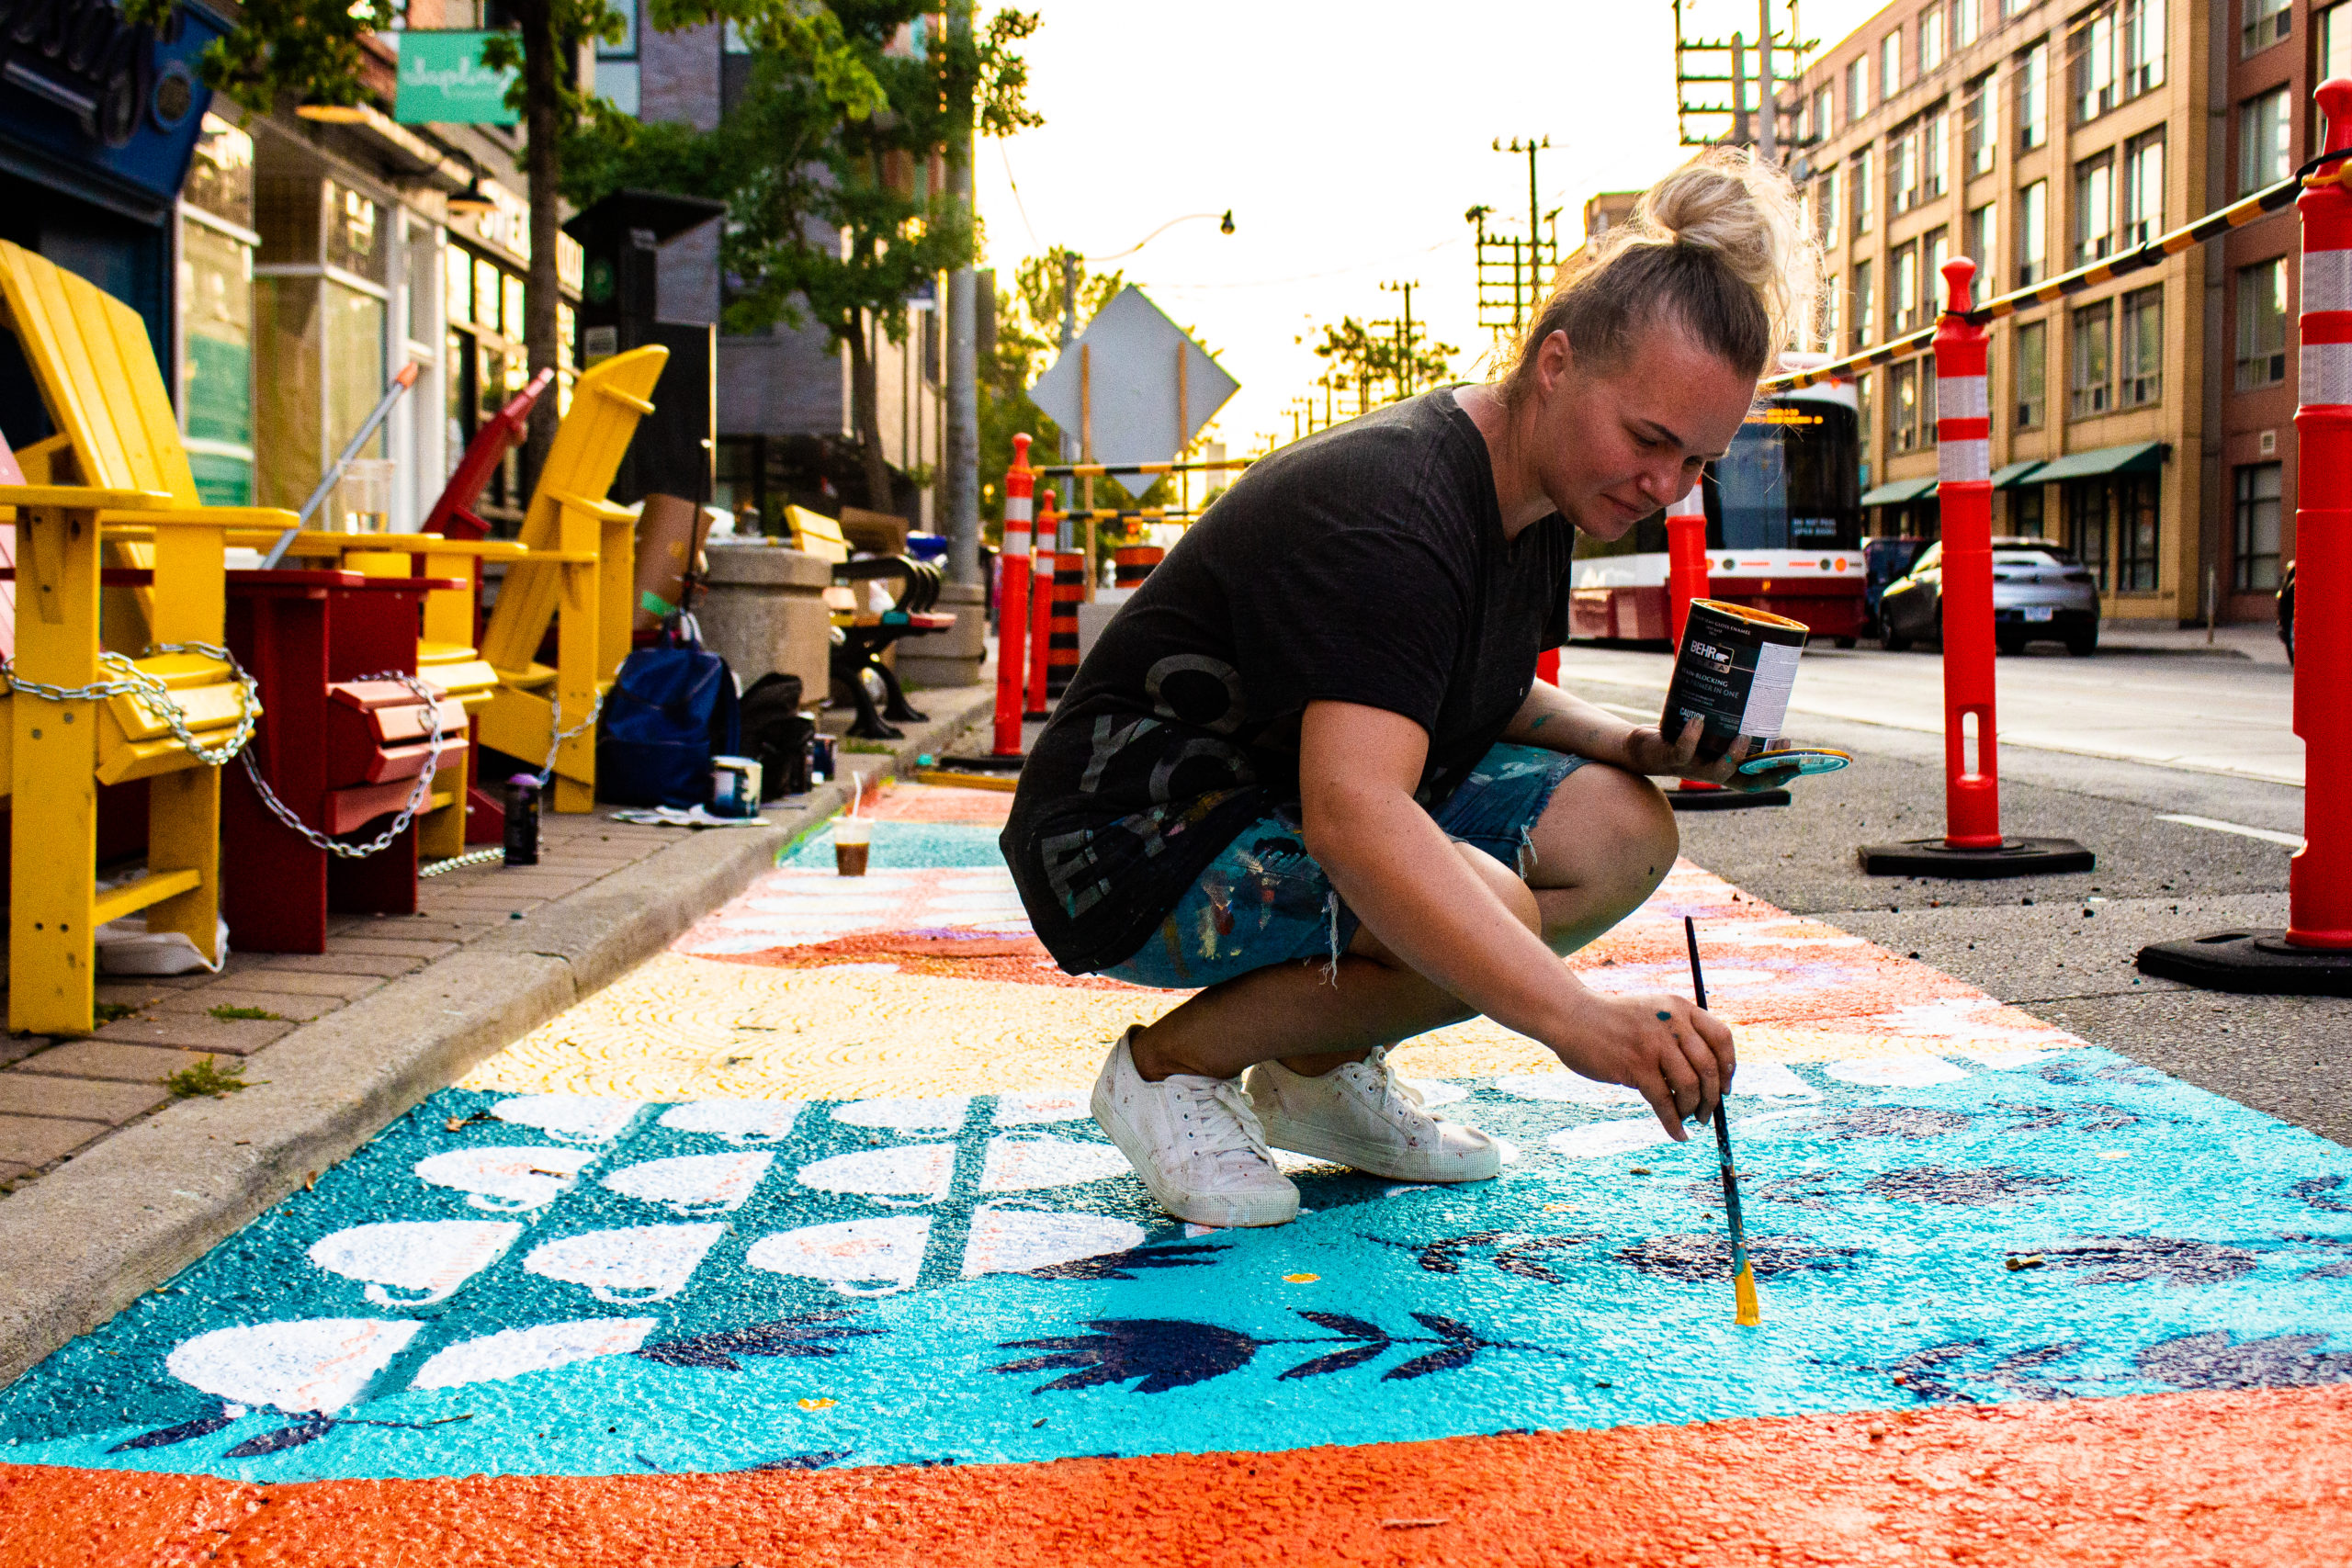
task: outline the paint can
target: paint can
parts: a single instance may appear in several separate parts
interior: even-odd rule
[[[819,733],[811,737],[809,757],[810,761],[809,776],[813,783],[831,782],[838,774],[838,739],[833,736]]]
[[[713,757],[709,793],[709,810],[717,817],[746,819],[759,815],[763,767],[757,760],[738,756],[718,755]]]
[[[541,782],[537,775],[526,773],[510,776],[503,791],[503,865],[508,866],[527,866],[538,864],[539,812]]]
[[[1690,605],[1660,722],[1668,740],[1675,739],[1692,716],[1705,721],[1696,757],[1701,763],[1719,760],[1744,736],[1752,752],[1781,733],[1800,654],[1810,630],[1804,623],[1747,606],[1709,599],[1695,599]]]

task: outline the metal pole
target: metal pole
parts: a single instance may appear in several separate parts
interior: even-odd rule
[[[1747,112],[1746,106],[1746,49],[1744,34],[1735,31],[1731,39],[1732,103],[1734,121],[1731,140],[1735,144],[1745,145],[1751,141]]]
[[[1758,152],[1766,163],[1776,163],[1777,105],[1772,56],[1772,31],[1770,17],[1770,0],[1759,0],[1759,30],[1758,51],[1758,68],[1759,95]]]
[[[981,580],[978,560],[980,545],[977,328],[977,273],[969,262],[951,272],[947,283],[947,348],[945,414],[944,489],[949,577],[957,583],[978,585]],[[958,106],[950,174],[952,198],[967,217],[974,211],[972,109],[968,99]],[[973,0],[951,0],[950,35],[961,43],[970,40]]]

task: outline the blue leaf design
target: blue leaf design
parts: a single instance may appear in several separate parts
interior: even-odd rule
[[[819,1358],[839,1355],[852,1348],[834,1341],[881,1334],[880,1330],[842,1325],[840,1321],[852,1315],[848,1312],[831,1311],[798,1314],[792,1317],[657,1344],[632,1352],[641,1359],[673,1367],[730,1371],[742,1370],[737,1356]]]
[[[169,1446],[200,1438],[232,1425],[236,1418],[224,1411],[130,1438],[107,1450],[109,1454]]]
[[[1049,1353],[997,1366],[1000,1374],[1066,1368],[1076,1369],[1032,1392],[1079,1389],[1139,1379],[1135,1393],[1154,1393],[1211,1379],[1240,1368],[1252,1359],[1261,1343],[1246,1335],[1215,1325],[1181,1320],[1089,1320],[1093,1334],[1005,1343],[998,1348],[1037,1349]]]
[[[1229,1248],[1217,1245],[1177,1245],[1140,1247],[1069,1261],[1026,1271],[1027,1277],[1050,1280],[1133,1280],[1136,1270],[1203,1266],[1214,1263],[1214,1255]]]
[[[849,1456],[853,1450],[820,1450],[787,1456],[748,1467],[752,1472],[797,1471],[812,1471],[823,1468]]]
[[[290,1426],[278,1428],[231,1448],[222,1457],[233,1459],[259,1457],[284,1451],[308,1444],[333,1430],[336,1424],[333,1418],[322,1414],[306,1417]]]
[[[1382,1381],[1397,1381],[1413,1379],[1460,1367],[1468,1363],[1476,1354],[1479,1346],[1475,1342],[1458,1343],[1403,1363],[1385,1372]]]
[[[1385,1342],[1356,1345],[1345,1349],[1314,1359],[1283,1371],[1277,1381],[1285,1381],[1338,1372],[1362,1364],[1385,1353],[1390,1346]]]
[[[1366,1320],[1340,1313],[1300,1310],[1297,1314],[1317,1325],[1349,1338],[1386,1343],[1392,1338],[1385,1331]]]
[[[1458,1345],[1466,1345],[1475,1348],[1479,1342],[1476,1332],[1454,1320],[1438,1314],[1412,1312],[1410,1315],[1423,1326],[1445,1339]]]

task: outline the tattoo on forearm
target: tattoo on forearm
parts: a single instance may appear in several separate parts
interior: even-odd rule
[[[1538,716],[1532,720],[1530,726],[1531,732],[1543,728],[1554,715],[1545,714]]]

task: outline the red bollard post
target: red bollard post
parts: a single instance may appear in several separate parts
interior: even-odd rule
[[[1033,558],[1029,664],[1026,679],[1025,715],[1030,719],[1047,718],[1050,626],[1059,522],[1055,491],[1047,490],[1042,497],[1042,508],[1037,521],[1035,551]]]
[[[2350,158],[2307,175],[2298,200],[2302,244],[2300,306],[2293,729],[2306,746],[2305,844],[2290,860],[2289,926],[2285,929],[2227,931],[2143,949],[2137,965],[2143,973],[2226,992],[2352,996],[2352,739],[2346,735],[2344,693],[2352,686],[2352,195],[2344,183]],[[2326,125],[2325,152],[2352,150],[2352,80],[2337,77],[2324,83],[2314,93]]]
[[[1863,848],[1860,854],[1866,874],[1980,879],[2090,871],[2096,861],[2091,852],[2071,840],[2005,838],[1999,824],[1991,545],[1990,431],[1986,330],[1968,318],[1975,263],[1962,256],[1943,264],[1949,301],[1934,341],[1942,544],[1941,600],[1948,831],[1940,838]]]
[[[1008,758],[1023,755],[1024,652],[1029,618],[1034,475],[1026,461],[1032,437],[1015,434],[1013,458],[1006,478],[1000,566],[998,673],[993,731],[993,755]]]

